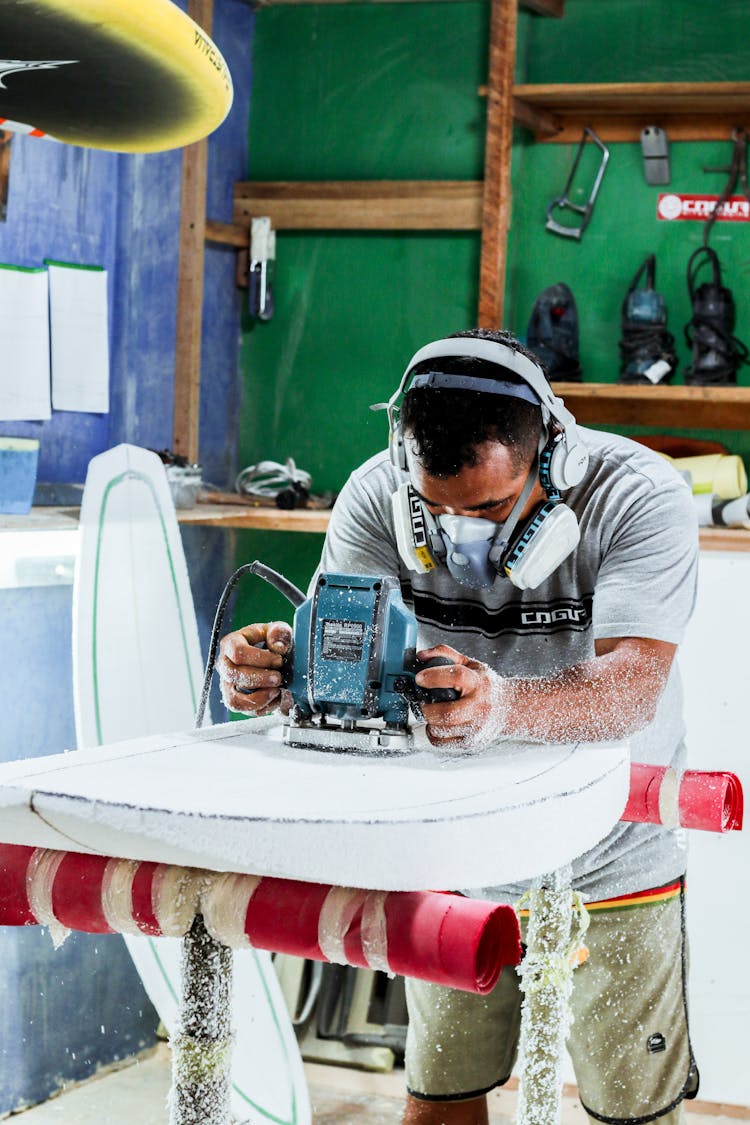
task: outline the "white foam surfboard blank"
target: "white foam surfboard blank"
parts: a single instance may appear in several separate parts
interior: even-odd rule
[[[86,747],[192,725],[202,677],[201,656],[189,578],[171,494],[162,463],[154,453],[124,444],[91,460],[81,508],[80,545],[74,584],[74,693],[78,746]],[[287,1125],[310,1125],[311,1109],[297,1042],[270,956],[260,951],[239,951],[234,956],[234,1042],[232,1073],[232,1110],[239,1120]],[[175,1026],[180,988],[180,941],[128,936],[124,937],[148,994],[168,1031]],[[55,847],[88,849],[56,837]]]
[[[560,867],[598,843],[616,823],[625,806],[629,785],[629,755],[623,744],[532,745],[507,742],[477,754],[448,757],[428,749],[388,757],[338,753],[284,746],[277,718],[224,724],[210,729],[134,740],[95,752],[87,751],[0,766],[0,801],[11,842],[41,843],[136,859],[383,890],[451,889],[494,885],[530,878]]]

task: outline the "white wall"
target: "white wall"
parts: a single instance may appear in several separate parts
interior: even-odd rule
[[[718,834],[691,832],[688,872],[688,928],[691,946],[690,1004],[693,1047],[701,1074],[700,1099],[750,1106],[750,895],[748,891],[750,868],[750,824],[741,833]],[[729,770],[738,774],[750,799],[750,725],[750,552],[701,552],[698,602],[680,658],[685,694],[689,763],[692,768]]]

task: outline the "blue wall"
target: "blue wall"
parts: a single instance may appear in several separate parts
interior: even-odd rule
[[[109,275],[111,368],[110,415],[55,412],[49,422],[0,423],[0,434],[40,437],[39,480],[83,482],[90,457],[122,441],[159,449],[172,446],[172,426],[181,152],[132,156],[102,153],[19,136],[13,138],[7,221],[0,224],[0,262],[37,267],[47,258],[105,266]],[[153,1043],[157,1020],[119,936],[73,935],[58,952],[41,930],[0,930],[0,1114],[43,1099],[64,1083],[87,1077],[100,1066]],[[71,590],[70,586],[0,590],[0,630],[7,659],[0,665],[0,760],[59,752],[74,745],[71,673]],[[223,487],[233,479],[239,402],[238,347],[241,296],[235,288],[235,254],[214,246],[206,254],[200,439],[199,446],[204,479]],[[242,0],[215,0],[213,37],[227,59],[235,86],[235,103],[227,119],[209,140],[209,218],[230,220],[233,181],[246,177],[252,11]],[[232,564],[232,535],[211,529],[189,528],[183,536],[204,649],[217,597]]]

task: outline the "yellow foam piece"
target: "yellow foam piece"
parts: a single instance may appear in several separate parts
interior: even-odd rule
[[[680,472],[689,472],[692,484],[693,494],[713,494],[725,499],[733,499],[744,495],[748,490],[747,476],[742,459],[738,455],[716,454],[679,458],[669,458],[676,469]]]

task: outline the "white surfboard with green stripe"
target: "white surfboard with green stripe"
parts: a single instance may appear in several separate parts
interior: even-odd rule
[[[196,619],[179,529],[163,465],[155,453],[130,445],[121,445],[91,460],[83,498],[73,603],[74,693],[78,747],[84,748],[154,733],[191,728],[203,675]],[[310,1125],[311,1112],[298,1045],[269,954],[259,951],[235,952],[234,993],[233,1112],[238,1120],[256,1125]],[[147,992],[168,1032],[176,1023],[180,986],[180,942],[172,938],[124,937]]]

